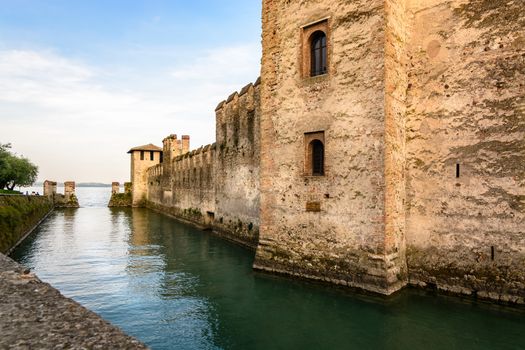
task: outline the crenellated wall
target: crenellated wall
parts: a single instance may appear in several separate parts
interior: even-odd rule
[[[190,137],[184,134],[180,140],[173,133],[163,140],[162,162],[146,169],[146,189],[140,192],[146,194],[146,205],[150,207],[203,227],[212,229],[219,235],[255,249],[258,242],[259,222],[259,192],[260,132],[259,128],[260,118],[260,95],[259,91],[260,79],[253,84],[249,84],[240,91],[233,94],[226,100],[220,103],[216,109],[216,143],[190,151]]]
[[[232,94],[227,100],[220,103],[216,109],[216,126],[217,156],[215,160],[215,197],[216,201],[215,228],[223,232],[228,233],[255,248],[258,242],[260,197],[259,183],[260,141],[259,135],[260,115],[260,79],[253,84],[246,85],[240,92]]]
[[[160,164],[148,169],[148,205],[182,219],[210,228],[213,224],[215,205],[214,168],[215,144],[205,146],[193,151],[178,155],[173,158],[168,157]]]
[[[347,285],[389,295],[409,284],[519,304],[525,303],[525,30],[524,1],[480,0],[376,0],[295,2],[286,0],[263,0],[262,77],[220,103],[216,109],[216,143],[189,153],[189,136],[170,135],[164,140],[162,164],[141,163],[134,167],[137,175],[148,169],[142,184],[133,184],[145,195],[147,205],[179,218],[212,229],[223,236],[256,249],[254,268]],[[321,31],[325,34],[326,71],[311,72],[312,39]],[[322,145],[322,172],[312,170],[312,144]],[[131,150],[156,149],[151,144]]]

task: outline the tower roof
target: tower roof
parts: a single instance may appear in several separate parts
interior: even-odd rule
[[[135,151],[155,151],[162,152],[162,148],[161,148],[150,143],[150,144],[134,147],[130,149],[127,153],[131,153]]]

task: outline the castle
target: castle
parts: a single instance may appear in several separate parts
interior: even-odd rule
[[[168,135],[161,149],[151,144],[130,149],[133,205],[144,205],[210,229],[256,250],[255,269],[326,281],[389,295],[410,284],[512,303],[525,303],[525,2],[514,0],[399,0],[311,1],[263,0],[263,53],[260,79],[228,97],[216,109],[216,143],[190,151],[189,136]]]

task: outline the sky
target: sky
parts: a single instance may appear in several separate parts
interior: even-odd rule
[[[243,0],[0,0],[0,143],[11,143],[13,152],[28,158],[39,167],[39,180],[94,182],[128,181],[130,168],[128,151],[131,147],[151,143],[162,146],[162,139],[169,134],[189,135],[192,149],[215,141],[215,108],[218,103],[259,76],[261,52],[261,1]]]

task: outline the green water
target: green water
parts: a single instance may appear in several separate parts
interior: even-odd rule
[[[155,349],[448,349],[525,349],[525,314],[523,309],[505,308],[448,297],[438,297],[411,290],[402,292],[392,298],[359,295],[333,287],[308,283],[257,273],[252,270],[253,253],[240,247],[146,209],[120,210],[93,207],[74,210],[55,211],[15,253],[13,258],[30,267],[45,281]]]

